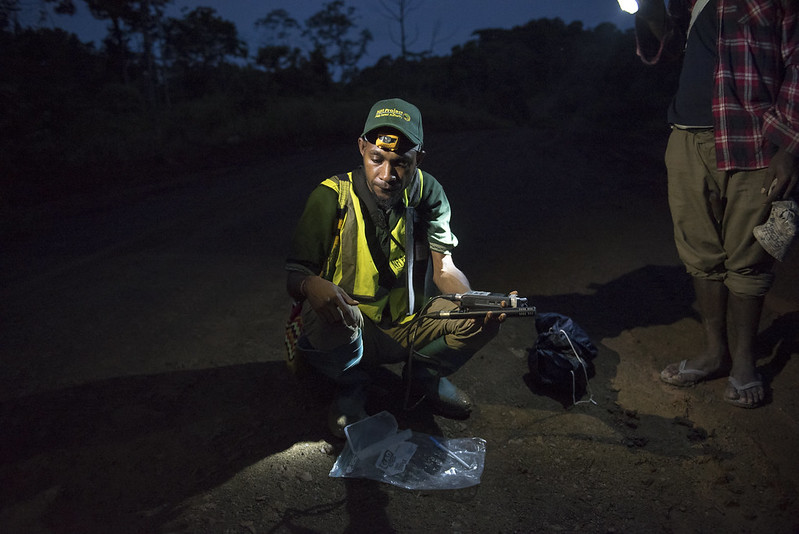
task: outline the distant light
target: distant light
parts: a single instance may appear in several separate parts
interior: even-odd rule
[[[618,0],[619,5],[622,10],[626,12],[631,14],[635,14],[638,10],[638,2],[635,0]]]

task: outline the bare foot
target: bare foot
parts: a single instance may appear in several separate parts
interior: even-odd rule
[[[763,404],[765,396],[765,391],[762,381],[759,376],[754,380],[745,383],[741,383],[730,375],[729,382],[724,395],[724,400],[736,406],[746,408],[755,408]]]
[[[715,364],[703,364],[698,361],[694,364],[689,360],[682,360],[681,362],[669,364],[663,370],[660,375],[661,380],[669,384],[681,387],[690,387],[701,381],[706,379],[713,373],[718,370],[719,366]]]

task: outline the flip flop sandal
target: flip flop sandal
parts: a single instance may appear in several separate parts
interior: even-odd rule
[[[741,394],[748,390],[763,386],[762,380],[758,374],[758,380],[753,381],[743,385],[739,384],[737,380],[732,377],[728,377],[729,385],[724,395],[724,400],[733,405],[738,407],[750,409],[759,407],[763,404],[762,400],[751,403],[745,402],[745,397]],[[729,395],[730,391],[734,391],[735,397]]]
[[[675,364],[670,364],[660,373],[660,377],[663,382],[680,387],[690,387],[705,379],[710,373],[705,371],[694,369],[689,369],[685,368],[687,360],[682,360],[678,366],[676,375],[672,374]]]

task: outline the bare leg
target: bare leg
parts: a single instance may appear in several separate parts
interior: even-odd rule
[[[730,294],[729,299],[732,367],[729,377],[733,380],[725,393],[727,399],[746,406],[755,406],[761,404],[764,398],[764,391],[755,367],[755,342],[764,301],[764,297],[744,297]],[[737,390],[734,385],[742,386],[754,383],[753,387]]]
[[[695,358],[688,361],[686,366],[692,368],[699,369],[709,372],[718,370],[729,353],[727,337],[727,316],[729,293],[723,282],[694,278],[694,286],[704,332],[704,350]]]
[[[704,348],[697,356],[686,360],[681,371],[680,364],[670,364],[661,372],[661,379],[673,385],[684,386],[690,385],[703,379],[720,368],[728,354],[727,331],[727,319],[728,291],[723,282],[705,279],[694,278],[694,286],[704,333]]]

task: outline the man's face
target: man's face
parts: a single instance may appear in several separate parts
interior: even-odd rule
[[[396,206],[401,200],[404,189],[408,186],[416,173],[419,153],[415,150],[410,150],[403,155],[380,148],[363,138],[358,138],[358,144],[362,157],[368,186],[380,207],[386,209]]]

